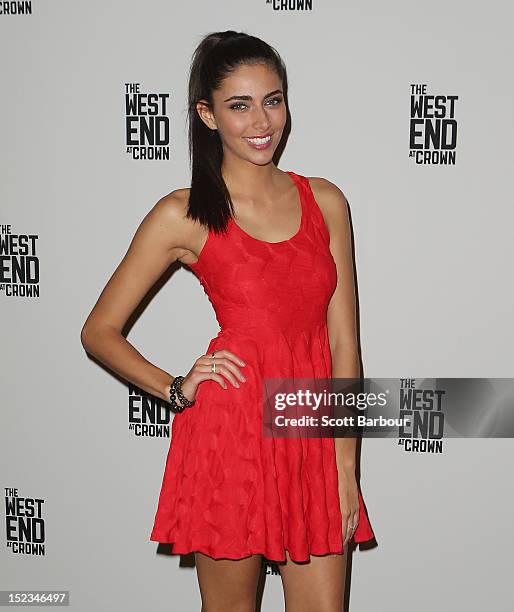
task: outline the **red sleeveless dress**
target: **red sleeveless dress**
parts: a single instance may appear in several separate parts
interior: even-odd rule
[[[195,405],[173,416],[171,439],[157,510],[150,540],[173,544],[173,554],[200,551],[214,558],[240,559],[253,554],[261,554],[269,560],[285,561],[287,549],[293,562],[308,561],[310,555],[344,553],[334,438],[276,438],[263,436],[262,378],[331,378],[331,357],[326,317],[328,304],[337,282],[336,266],[329,250],[329,233],[307,178],[288,171],[298,190],[302,212],[300,229],[291,239],[276,243],[270,243],[253,238],[230,219],[228,233],[224,235],[210,231],[198,261],[190,266],[202,285],[214,308],[221,332],[208,343],[206,355],[217,349],[228,348],[247,364],[241,370],[246,379],[237,389],[228,380],[226,390],[213,380],[203,381],[198,387]],[[355,543],[369,540],[374,537],[359,490],[360,518],[354,537]]]

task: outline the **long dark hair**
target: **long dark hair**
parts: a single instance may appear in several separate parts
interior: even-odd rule
[[[229,218],[233,216],[234,209],[229,193],[221,173],[223,154],[222,144],[217,130],[212,130],[203,122],[196,109],[197,102],[204,98],[212,108],[213,101],[212,92],[220,87],[225,77],[240,65],[245,64],[265,63],[273,69],[282,81],[284,98],[287,108],[287,75],[285,66],[278,52],[268,44],[260,39],[245,33],[230,30],[211,33],[205,36],[194,51],[189,76],[188,99],[189,149],[191,172],[191,184],[187,216],[216,232],[225,231]]]

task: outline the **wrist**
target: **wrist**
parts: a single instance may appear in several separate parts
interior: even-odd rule
[[[191,407],[196,403],[196,399],[189,399],[183,392],[181,386],[186,377],[179,375],[179,376],[175,376],[167,388],[168,390],[168,401],[170,404],[172,411],[181,413],[187,408]]]
[[[356,464],[354,463],[338,463],[337,468],[339,473],[341,477],[346,478],[351,477],[355,477],[356,471]]]
[[[171,404],[170,394],[171,388],[171,384],[173,383],[174,377],[172,377],[166,385],[163,392],[163,397],[168,404]],[[177,403],[181,404],[178,397],[177,397],[176,402],[177,400]]]

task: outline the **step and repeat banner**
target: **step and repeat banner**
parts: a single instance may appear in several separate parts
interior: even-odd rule
[[[403,387],[422,389],[424,379],[507,379],[513,375],[514,309],[511,178],[513,165],[512,5],[507,2],[434,1],[428,6],[405,1],[278,0],[169,2],[32,0],[0,3],[1,94],[0,269],[2,368],[1,486],[3,494],[0,587],[3,606],[28,602],[14,592],[37,591],[32,603],[43,604],[42,592],[67,594],[61,602],[76,610],[199,610],[201,605],[193,555],[172,555],[169,546],[150,541],[174,416],[162,403],[123,380],[85,352],[80,340],[81,327],[148,210],[167,192],[191,185],[187,145],[187,81],[192,52],[206,33],[231,29],[255,35],[277,48],[287,66],[292,127],[278,167],[311,177],[324,177],[342,188],[349,202],[355,246],[361,350],[365,377],[401,378]],[[513,610],[514,602],[510,583],[513,501],[511,436],[449,436],[439,427],[397,428],[384,437],[364,437],[360,449],[360,486],[377,542],[351,551],[350,609],[407,612]],[[173,265],[130,318],[126,338],[152,363],[174,375],[186,374],[219,329],[212,307],[198,280],[185,265]],[[276,564],[264,561],[259,598],[262,610],[283,610],[283,592]],[[470,387],[470,402],[484,386]]]

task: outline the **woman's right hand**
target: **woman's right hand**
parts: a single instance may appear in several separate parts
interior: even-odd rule
[[[181,384],[181,390],[185,397],[189,400],[195,399],[200,383],[206,380],[213,380],[219,383],[222,388],[227,389],[227,384],[224,377],[228,379],[234,387],[239,388],[238,380],[245,382],[245,378],[238,367],[247,365],[236,355],[232,352],[226,349],[218,349],[214,351],[214,359],[212,353],[203,355],[198,358],[191,369],[185,377]],[[213,361],[216,365],[216,372],[212,373],[212,367]]]

